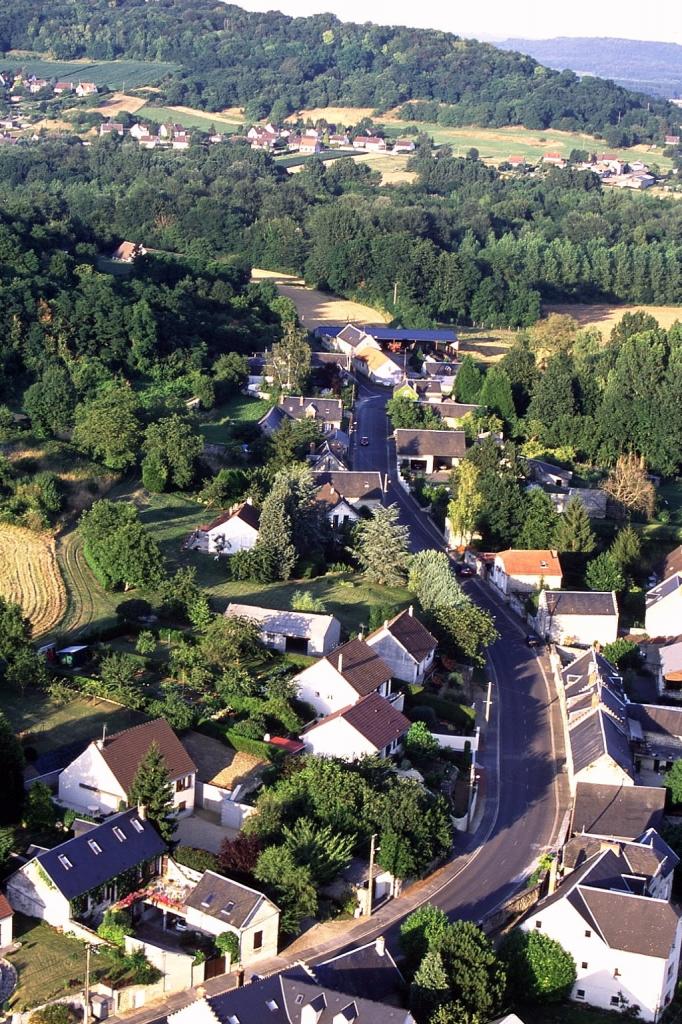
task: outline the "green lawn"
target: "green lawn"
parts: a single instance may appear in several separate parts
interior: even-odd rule
[[[208,112],[194,111],[190,113],[186,111],[181,111],[168,107],[156,106],[152,104],[148,104],[138,110],[136,116],[145,119],[161,123],[166,122],[178,123],[187,128],[197,128],[207,131],[214,129],[222,134],[230,134],[236,132],[241,123],[236,121],[232,122],[225,119],[223,115]]]
[[[167,75],[179,70],[179,65],[171,63],[127,60],[89,62],[85,61],[53,61],[40,56],[22,56],[12,58],[12,65],[19,63],[30,73],[43,78],[77,82],[81,80],[93,82],[99,86],[106,86],[112,89],[132,89],[155,84]]]
[[[27,734],[28,744],[40,754],[79,740],[89,740],[100,736],[105,723],[110,734],[144,721],[145,716],[107,701],[94,698],[80,697],[62,706],[47,695],[37,694],[35,690],[29,690],[25,694],[3,691],[0,697],[0,709],[6,714],[15,732]]]
[[[83,942],[66,936],[44,923],[17,913],[14,917],[14,939],[21,942],[21,947],[17,952],[9,954],[9,959],[18,972],[18,985],[9,1001],[9,1008],[14,1011],[39,1005],[50,999],[82,988],[85,968],[85,946]]]
[[[266,400],[253,398],[239,393],[207,412],[201,415],[201,421],[198,428],[208,443],[226,443],[230,438],[230,428],[233,423],[244,422],[256,422],[263,417],[273,403]]]

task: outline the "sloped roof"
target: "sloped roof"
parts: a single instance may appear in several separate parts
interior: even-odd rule
[[[185,905],[238,929],[244,928],[261,904],[268,903],[275,909],[277,908],[262,893],[210,870],[206,870],[203,874],[190,894],[185,901]]]
[[[554,616],[576,615],[583,616],[618,616],[618,608],[614,592],[578,591],[551,591],[551,598],[554,603]],[[542,602],[545,592],[539,597]]]
[[[287,415],[294,419],[306,418],[310,410],[314,410],[315,418],[328,422],[340,422],[343,417],[343,402],[339,399],[297,396],[281,396],[278,407]]]
[[[260,518],[259,513],[250,501],[245,501],[216,517],[212,522],[199,528],[204,532],[208,532],[223,525],[232,519],[238,519],[256,531],[258,531]]]
[[[364,696],[373,692],[386,682],[391,679],[391,671],[377,653],[361,639],[353,639],[338,647],[325,658],[343,677],[357,693]]]
[[[4,894],[0,893],[0,921],[14,915],[14,911]]]
[[[367,642],[381,634],[386,629],[416,662],[420,662],[437,648],[437,641],[421,622],[413,613],[411,608],[403,610],[385,624],[374,631],[367,637]]]
[[[679,545],[668,553],[664,560],[661,573],[662,579],[667,578],[675,573],[682,572],[682,545]]]
[[[598,930],[610,948],[662,959],[668,958],[677,931],[678,915],[668,902],[628,893],[601,890],[581,885],[580,894],[592,919],[597,923]]]
[[[569,740],[575,774],[597,762],[602,756],[607,755],[628,774],[633,775],[633,762],[628,740],[609,713],[600,706],[593,709],[569,727]]]
[[[387,747],[390,743],[404,735],[410,728],[411,722],[385,698],[374,692],[365,697],[357,703],[348,708],[341,717],[379,751]]]
[[[336,620],[333,615],[275,609],[231,602],[224,614],[229,618],[234,617],[249,618],[256,622],[264,632],[299,638],[308,640],[315,639],[322,641],[330,628]]]
[[[380,502],[383,498],[382,478],[380,473],[375,471],[325,471],[313,473],[314,482],[319,489],[326,485],[331,485],[334,490],[349,500],[354,501],[362,499]]]
[[[480,406],[473,404],[467,404],[454,402],[443,401],[439,403],[425,403],[428,408],[432,409],[435,413],[443,418],[447,418],[460,419],[480,408]]]
[[[573,833],[584,833],[602,837],[633,839],[651,827],[658,828],[662,821],[665,802],[665,790],[661,787],[599,785],[588,783],[578,782],[574,801],[572,827]]]
[[[463,458],[466,453],[466,436],[463,430],[406,429],[400,428],[395,430],[396,449],[399,457],[409,457],[413,458],[422,456],[451,457]]]
[[[679,604],[681,629],[682,627],[682,572],[675,572],[666,578],[660,583],[648,591],[646,595],[646,607],[647,609],[655,605],[664,600],[670,599],[672,605],[676,602]]]
[[[507,575],[512,576],[562,576],[562,570],[558,552],[554,550],[544,549],[508,549],[497,554],[496,559],[500,560]]]
[[[110,817],[103,823],[37,856],[36,861],[47,873],[64,897],[71,900],[129,869],[163,854],[167,847],[150,821],[140,819],[137,809],[131,809]]]
[[[388,367],[402,373],[403,369],[396,361],[379,349],[365,348],[353,358],[360,360],[366,363],[368,370],[375,372],[380,371],[382,367]]]
[[[103,758],[125,792],[129,792],[140,764],[153,744],[157,745],[163,757],[169,776],[173,780],[196,772],[196,766],[166,720],[159,718],[107,737],[100,749]]]

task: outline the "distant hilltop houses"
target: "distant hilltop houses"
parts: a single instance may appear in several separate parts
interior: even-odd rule
[[[368,130],[354,135],[351,130],[335,125],[329,125],[325,128],[306,127],[300,130],[284,126],[278,127],[269,122],[265,125],[253,125],[247,131],[246,138],[252,149],[283,153],[299,153],[303,155],[318,153],[326,150],[345,149],[370,153],[380,153],[409,154],[415,151],[415,140],[408,138],[391,140],[371,134]]]
[[[597,175],[602,183],[609,186],[639,190],[647,189],[655,184],[657,178],[651,173],[649,165],[639,159],[627,160],[617,154],[603,153],[590,155],[588,159],[578,162],[572,162],[559,152],[549,151],[536,159],[519,155],[511,155],[500,163],[500,169],[505,170],[533,172],[539,169],[557,168],[561,170],[565,169],[570,165],[574,170],[589,171]],[[680,136],[665,136],[665,146],[674,146],[679,144]]]

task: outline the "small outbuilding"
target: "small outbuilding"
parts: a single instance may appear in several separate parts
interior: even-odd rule
[[[264,645],[277,651],[317,656],[326,655],[339,645],[340,637],[340,622],[332,615],[274,609],[236,603],[232,602],[227,609],[224,615],[229,618],[246,618],[256,622],[261,632],[261,640]]]

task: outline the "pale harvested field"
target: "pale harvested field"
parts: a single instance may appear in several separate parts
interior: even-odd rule
[[[204,119],[209,122],[234,125],[236,123],[240,123],[243,119],[240,115],[232,116],[228,116],[228,111],[224,111],[220,113],[209,112],[189,107],[177,105],[179,106],[170,106],[168,109],[176,111],[182,114],[186,114]]]
[[[418,176],[417,172],[405,170],[409,158],[408,154],[394,155],[390,153],[383,154],[365,154],[352,158],[357,162],[365,163],[373,170],[379,171],[382,177],[381,186],[396,184],[410,184],[417,180]]]
[[[244,119],[244,109],[240,107],[227,107],[220,111],[219,114],[233,121],[241,123]]]
[[[38,637],[46,633],[62,619],[66,609],[66,593],[56,558],[54,538],[48,534],[40,534],[15,526],[4,524],[0,526],[0,594],[7,599],[19,604],[24,614],[32,623],[34,636]]]
[[[567,314],[576,319],[582,328],[598,328],[606,341],[613,327],[617,325],[625,313],[632,313],[638,311],[643,311],[653,316],[662,328],[667,329],[676,321],[682,321],[682,306],[624,305],[613,306],[606,304],[567,304],[546,305],[542,308],[546,315],[554,313]]]
[[[369,107],[342,107],[331,106],[323,108],[313,108],[301,110],[289,116],[286,122],[294,122],[300,119],[306,120],[310,118],[313,122],[324,117],[329,123],[341,124],[345,126],[353,125],[363,118],[371,116],[373,108]]]
[[[111,117],[123,112],[127,112],[133,114],[146,104],[147,100],[141,97],[132,97],[120,92],[115,92],[99,106],[94,109],[106,117]]]
[[[280,294],[292,300],[297,309],[300,320],[304,327],[311,330],[324,323],[336,323],[348,321],[361,324],[382,324],[388,322],[390,318],[380,311],[369,306],[310,288],[299,278],[278,272],[253,268],[252,274],[253,280],[269,279],[275,281]]]

